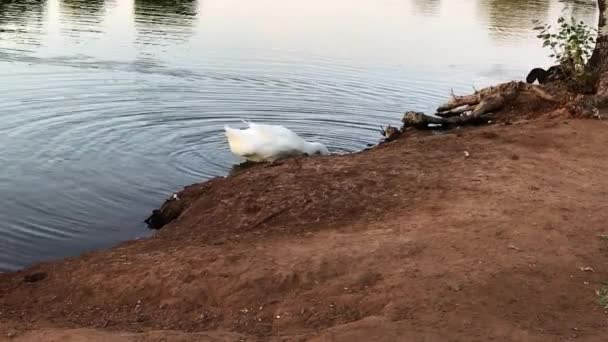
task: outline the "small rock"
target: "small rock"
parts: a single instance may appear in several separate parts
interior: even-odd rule
[[[399,129],[395,127],[388,125],[386,129],[382,128],[381,133],[384,137],[384,142],[388,142],[393,141],[400,137],[402,135],[402,131]]]
[[[277,315],[276,318],[279,319],[282,317],[279,315]]]
[[[589,267],[580,267],[580,270],[583,272],[592,272],[594,271],[593,268]]]
[[[572,328],[573,331],[578,331],[580,330],[576,327]]]
[[[46,278],[47,276],[48,275],[44,272],[37,272],[35,273],[34,273],[24,276],[24,281],[27,283],[32,283],[40,281]]]
[[[508,248],[511,249],[518,251],[522,251],[522,249],[512,244],[508,245]]]
[[[464,151],[464,155],[466,159],[467,158],[470,156],[470,153],[467,151]]]
[[[448,285],[451,290],[456,292],[461,291],[461,286],[458,284],[450,284]]]
[[[13,332],[8,332],[6,336],[8,337],[6,338],[11,338],[15,337],[15,333]]]

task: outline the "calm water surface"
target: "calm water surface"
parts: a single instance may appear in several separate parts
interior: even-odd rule
[[[356,151],[379,140],[378,125],[398,122],[403,110],[432,111],[451,89],[463,93],[495,82],[523,78],[531,67],[549,64],[532,30],[532,19],[553,20],[563,11],[595,25],[595,1],[521,0],[255,0],[26,0],[0,0],[0,232],[0,270],[14,270],[38,261],[58,258],[150,234],[141,221],[169,195],[184,185],[227,174],[237,159],[230,154],[221,129],[225,123],[237,125],[242,118],[263,122],[284,124],[305,136],[323,141],[336,153]]]

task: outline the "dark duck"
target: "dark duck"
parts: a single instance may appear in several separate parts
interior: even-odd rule
[[[535,68],[530,71],[526,79],[527,83],[533,84],[537,79],[540,85],[542,84],[563,79],[564,78],[564,74],[561,66],[555,65],[546,70],[542,68]]]

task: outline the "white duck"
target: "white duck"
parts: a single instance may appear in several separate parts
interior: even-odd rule
[[[273,162],[282,158],[299,155],[313,155],[315,154],[328,155],[329,151],[324,145],[318,142],[307,142],[295,133],[283,126],[277,125],[256,124],[251,122],[243,121],[249,127],[245,129],[235,129],[226,125],[224,126],[230,149],[234,154],[245,158],[250,161],[257,162],[268,161]]]

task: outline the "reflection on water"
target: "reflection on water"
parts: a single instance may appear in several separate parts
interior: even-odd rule
[[[198,1],[194,0],[134,0],[134,16],[138,37],[137,42],[146,45],[160,45],[165,44],[170,41],[175,42],[184,42],[193,34],[193,27],[197,14]]]
[[[42,31],[42,20],[46,6],[46,1],[42,0],[16,1],[10,0],[0,0],[0,29],[1,39],[13,40],[25,45],[36,45],[40,42],[38,38]]]
[[[596,0],[559,0],[559,7],[554,6],[555,4],[549,1],[541,0],[480,0],[480,13],[488,18],[488,32],[493,39],[510,40],[521,38],[530,38],[532,27],[536,26],[535,21],[554,23],[557,16],[561,16],[568,17],[572,16],[577,20],[582,20],[594,26],[597,20],[596,4]]]
[[[193,16],[194,18],[197,14],[197,10],[198,2],[195,0],[134,0],[134,10],[136,14],[136,21],[138,16],[141,20],[141,21],[163,23],[163,22],[169,26],[178,25],[182,26],[191,25]]]
[[[560,2],[563,6],[562,14],[566,17],[572,16],[578,20],[584,21],[588,23],[595,23],[597,20],[597,10],[596,6],[597,2],[596,0],[560,0]]]
[[[550,2],[542,0],[480,0],[480,7],[481,13],[488,17],[489,24],[488,31],[493,38],[502,39],[513,39],[520,36],[521,32],[525,31],[534,26],[533,20],[546,21],[550,10]]]
[[[99,23],[103,18],[105,7],[105,1],[101,0],[60,0],[62,19],[66,22],[78,22]]]
[[[105,8],[105,1],[101,0],[60,0],[60,20],[62,28],[62,34],[71,38],[80,43],[92,39],[99,39],[102,33],[100,25],[103,19]]]
[[[321,141],[336,153],[357,151],[379,140],[378,125],[397,124],[403,110],[432,111],[452,88],[459,94],[503,80],[522,79],[530,68],[550,63],[531,29],[531,19],[553,20],[564,10],[595,24],[595,6],[555,0],[386,0],[320,0],[298,1],[260,0],[204,0],[137,0],[0,0],[0,166],[0,192],[6,200],[0,208],[0,270],[15,269],[42,260],[68,256],[147,234],[143,221],[154,207],[184,185],[228,174],[239,160],[230,154],[222,131],[224,124],[239,126],[241,119],[284,124],[306,137]]]
[[[425,15],[436,15],[441,5],[441,0],[412,0],[413,6],[415,10],[415,13],[419,13]]]

